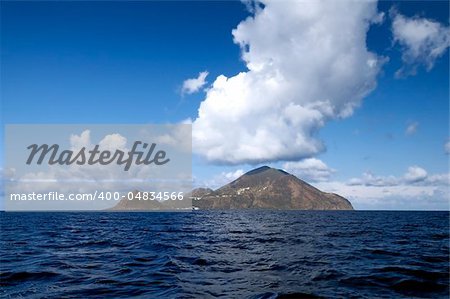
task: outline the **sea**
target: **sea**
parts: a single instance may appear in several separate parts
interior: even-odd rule
[[[0,298],[256,298],[449,298],[449,211],[433,212],[386,211],[324,211],[215,210],[177,213],[169,212],[0,212]]]

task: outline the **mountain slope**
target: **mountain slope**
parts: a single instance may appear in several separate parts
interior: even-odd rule
[[[204,188],[201,192],[193,191],[193,193],[202,195],[194,198],[193,205],[201,209],[243,209],[247,208],[299,210],[353,210],[351,203],[346,199],[336,194],[323,192],[292,175],[284,171],[264,166],[248,172],[234,181],[214,191],[207,193]]]

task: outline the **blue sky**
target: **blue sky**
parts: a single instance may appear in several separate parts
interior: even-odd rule
[[[239,45],[233,42],[232,30],[252,14],[242,3],[236,1],[136,2],[1,2],[1,99],[2,123],[176,123],[187,119],[196,120],[200,104],[206,97],[204,90],[190,94],[182,94],[183,81],[196,77],[202,71],[208,71],[206,88],[220,75],[231,77],[248,70]],[[429,20],[448,30],[448,1],[383,1],[378,4],[378,13],[384,13],[383,21],[371,24],[367,36],[367,50],[385,59],[376,77],[376,88],[362,99],[361,107],[354,109],[351,116],[329,119],[314,132],[314,137],[323,142],[324,148],[309,155],[296,157],[294,162],[301,162],[308,158],[313,171],[321,161],[326,167],[317,167],[319,175],[297,165],[292,172],[323,189],[342,193],[350,198],[357,208],[370,209],[446,209],[448,205],[448,180],[439,186],[430,178],[448,174],[448,156],[444,147],[449,137],[449,61],[448,48],[434,60],[428,71],[423,63],[416,61],[417,73],[397,78],[395,74],[406,62],[401,58],[405,51],[404,43],[394,41],[392,25],[396,14],[410,20]],[[250,164],[246,159],[228,163],[208,161],[201,149],[193,158],[196,184],[217,186],[256,166],[263,164],[284,168],[287,159],[272,158]],[[375,178],[390,182],[377,185],[389,194],[384,202],[378,195],[363,197],[375,186],[370,181]],[[427,171],[419,180],[409,182],[403,181],[410,167]],[[399,187],[417,189],[416,198],[408,202],[408,196],[398,191]],[[358,184],[348,184],[351,179],[360,180]],[[356,186],[352,196],[350,186]]]

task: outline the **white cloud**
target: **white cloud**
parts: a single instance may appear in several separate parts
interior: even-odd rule
[[[450,173],[444,173],[442,174],[437,174],[429,175],[424,182],[428,185],[450,185]]]
[[[113,151],[119,150],[126,151],[126,149],[127,139],[123,136],[119,134],[115,133],[114,134],[110,134],[105,136],[99,143],[99,148],[102,150],[109,150],[115,152]]]
[[[450,154],[450,140],[448,141],[444,144],[444,150],[447,155]]]
[[[294,162],[288,162],[284,163],[282,167],[288,172],[293,174],[303,180],[316,182],[317,181],[324,181],[329,179],[329,178],[335,171],[334,169],[330,168],[322,161],[318,159],[314,158],[305,159],[300,161]]]
[[[427,175],[427,171],[420,167],[416,166],[413,166],[409,167],[407,172],[404,176],[405,180],[408,182],[412,183],[422,181],[426,179],[428,174]]]
[[[84,130],[80,135],[72,134],[70,137],[70,141],[71,149],[74,150],[79,150],[84,147],[90,147],[90,130]]]
[[[423,64],[428,71],[432,69],[436,60],[445,53],[450,44],[450,28],[437,22],[423,18],[416,17],[408,18],[394,11],[390,14],[393,16],[392,29],[394,41],[401,46],[403,51],[402,58],[404,65],[396,74],[397,77],[403,77],[409,75],[416,75],[418,65]]]
[[[242,57],[249,70],[232,77],[221,75],[216,78],[200,106],[197,117],[193,123],[193,149],[210,161],[227,164],[270,162],[280,160],[293,161],[309,157],[324,150],[324,145],[315,138],[315,133],[330,120],[350,116],[365,96],[375,88],[377,75],[383,61],[374,54],[368,51],[366,45],[366,34],[371,22],[380,21],[375,1],[276,1],[262,0],[263,8],[254,9],[254,15],[241,22],[233,31],[234,41],[242,48]]]
[[[424,169],[418,166],[411,166],[405,174],[405,180],[410,183],[414,183],[422,181],[426,179],[428,175],[427,171]]]
[[[375,175],[370,172],[364,172],[360,178],[353,178],[348,181],[348,185],[353,186],[363,185],[368,186],[378,186],[376,187],[385,186],[393,186],[398,184],[399,180],[399,179],[394,176],[379,176]]]
[[[388,209],[411,210],[449,210],[448,184],[432,185],[408,185],[404,184],[388,186],[349,185],[348,183],[335,181],[333,182],[320,182],[313,185],[324,191],[336,193],[350,200],[353,206],[357,209],[367,209],[384,210]]]
[[[244,174],[246,172],[242,169],[238,169],[234,171],[224,172],[215,175],[210,179],[198,182],[194,182],[194,185],[196,185],[199,187],[204,187],[214,189],[214,190],[223,186],[235,180]]]
[[[428,174],[426,170],[418,166],[410,166],[407,170],[403,176],[397,177],[392,175],[388,176],[379,176],[375,175],[370,172],[366,172],[359,178],[353,178],[349,180],[347,184],[351,186],[359,186],[357,185],[372,186],[382,187],[389,186],[395,186],[423,182],[424,184],[429,183],[442,182],[446,180],[439,176],[428,177]]]
[[[197,78],[188,79],[183,82],[181,93],[184,94],[191,94],[197,92],[207,83],[206,81],[206,77],[210,74],[206,71],[202,71],[204,72],[200,72]]]
[[[148,139],[151,140],[153,139],[157,144],[165,145],[169,145],[169,146],[178,148],[180,151],[192,153],[192,140],[191,136],[192,132],[192,128],[191,123],[189,123],[190,119],[186,119],[181,122],[175,126],[168,126],[164,129],[166,129],[166,133],[165,133],[153,138],[149,136]]]
[[[380,12],[372,19],[372,23],[377,24],[382,24],[385,20],[385,14],[384,12]]]
[[[333,192],[348,198],[357,209],[402,209],[406,210],[415,209],[435,209],[448,210],[450,201],[448,194],[448,189],[450,185],[450,173],[435,174],[429,175],[425,169],[417,166],[410,166],[403,176],[377,176],[370,173],[365,173],[359,178],[354,178],[346,182],[331,181],[327,182],[319,182],[313,185],[326,192]]]
[[[411,123],[406,127],[405,134],[409,136],[414,135],[416,133],[419,126],[419,123],[417,122],[413,122]]]
[[[117,150],[127,151],[126,147],[127,139],[123,136],[117,133],[115,133],[106,135],[100,140],[99,145],[99,150],[108,150],[113,151]],[[92,146],[90,130],[85,130],[79,135],[71,134],[69,141],[70,142],[71,150],[75,151],[79,151],[83,147],[87,148],[91,148]]]
[[[242,169],[238,169],[238,170],[230,172],[224,173],[223,174],[224,178],[231,182],[232,181],[238,178],[244,174],[244,171]]]

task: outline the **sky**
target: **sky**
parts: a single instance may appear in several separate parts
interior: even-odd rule
[[[449,5],[447,1],[263,1],[259,2],[217,1],[11,2],[1,1],[1,112],[2,128],[6,124],[144,124],[193,123],[193,167],[194,185],[216,188],[261,165],[266,165],[287,170],[324,191],[335,192],[348,198],[356,209],[447,210],[449,206],[449,42]],[[0,167],[5,167],[2,156]]]

